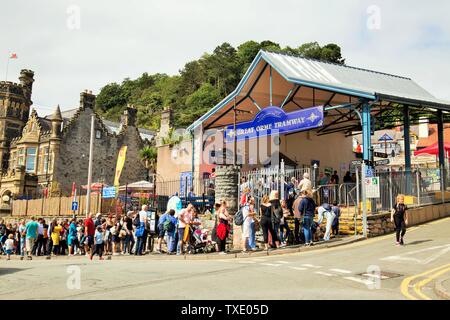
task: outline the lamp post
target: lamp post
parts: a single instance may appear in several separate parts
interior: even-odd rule
[[[88,168],[88,176],[86,206],[86,217],[87,217],[90,211],[90,202],[92,178],[92,174],[93,154],[93,147],[94,135],[95,117],[95,113],[92,113],[91,118],[91,122],[90,143],[89,161]]]

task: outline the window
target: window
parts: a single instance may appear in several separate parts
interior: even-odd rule
[[[37,148],[33,147],[29,147],[31,148],[27,148],[26,163],[26,172],[29,173],[34,173],[36,169],[36,152]]]
[[[96,137],[97,139],[101,139],[102,135],[102,134],[101,130],[96,130]]]
[[[43,150],[43,159],[42,164],[43,162],[43,168],[42,173],[48,173],[49,169],[49,149],[50,148],[46,147]]]
[[[19,150],[18,148],[18,165],[20,166],[24,165],[25,148],[24,150],[24,148],[20,148]]]
[[[16,162],[16,152],[12,152],[11,155],[9,165],[9,167],[11,170],[15,168]]]

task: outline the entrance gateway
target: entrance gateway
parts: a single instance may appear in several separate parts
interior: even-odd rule
[[[319,194],[323,191],[327,201],[338,200],[342,203],[352,203],[358,215],[362,209],[364,223],[363,232],[367,230],[366,217],[368,211],[375,212],[390,208],[397,193],[402,193],[413,196],[417,188],[411,166],[411,151],[409,139],[405,139],[405,169],[402,175],[402,183],[395,185],[395,177],[380,177],[380,198],[372,201],[366,201],[365,185],[342,186],[344,172],[351,169],[352,161],[357,160],[352,148],[352,136],[362,135],[362,163],[359,170],[359,181],[365,181],[366,175],[370,176],[379,174],[374,170],[375,160],[379,160],[371,147],[371,136],[374,131],[403,126],[404,136],[409,137],[410,124],[417,124],[421,118],[428,118],[431,123],[437,123],[439,142],[440,183],[438,191],[446,191],[448,173],[444,171],[445,155],[443,132],[443,123],[449,120],[450,103],[436,98],[409,78],[394,75],[308,59],[302,57],[262,50],[257,55],[239,84],[233,92],[187,128],[196,139],[210,135],[210,130],[222,132],[224,145],[233,151],[233,164],[241,164],[243,173],[262,168],[280,168],[280,162],[289,163],[289,170],[310,170]],[[338,171],[340,179],[338,186],[319,185],[321,174],[331,170]],[[260,159],[251,147],[256,145],[258,154],[261,148],[269,149],[272,159]],[[311,168],[311,163],[318,160],[321,164],[315,177]],[[272,148],[279,155],[274,158]],[[201,149],[196,151],[205,152],[203,143]],[[279,178],[275,185],[281,185]],[[384,186],[388,186],[389,190],[383,190]]]

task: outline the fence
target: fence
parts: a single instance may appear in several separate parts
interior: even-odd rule
[[[16,200],[12,202],[12,216],[70,216],[74,214],[78,216],[81,216],[85,214],[86,206],[86,195],[76,196],[76,200],[78,203],[78,210],[72,211],[72,205],[73,197],[54,197],[26,200]],[[97,212],[106,213],[115,211],[115,199],[101,199],[100,194],[91,195],[91,212]]]
[[[239,198],[246,188],[250,189],[252,195],[255,199],[255,206],[259,209],[263,195],[269,195],[272,190],[275,190],[279,192],[281,198],[284,198],[289,182],[294,178],[296,183],[302,180],[305,173],[310,173],[310,168],[298,169],[284,169],[282,164],[281,168],[277,167],[271,168],[266,168],[240,173],[239,180],[241,183],[239,187]]]

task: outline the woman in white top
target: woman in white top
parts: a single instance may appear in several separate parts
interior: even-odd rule
[[[248,199],[247,203],[242,209],[243,216],[244,220],[243,227],[243,232],[242,236],[243,242],[243,253],[247,252],[247,245],[252,251],[256,250],[255,240],[254,221],[255,214],[254,207],[254,202],[255,204],[254,198],[250,196]]]
[[[311,182],[309,173],[304,173],[303,178],[300,182],[298,186],[298,187],[300,190],[300,192],[307,191],[308,191],[309,194],[312,195],[312,184]]]

